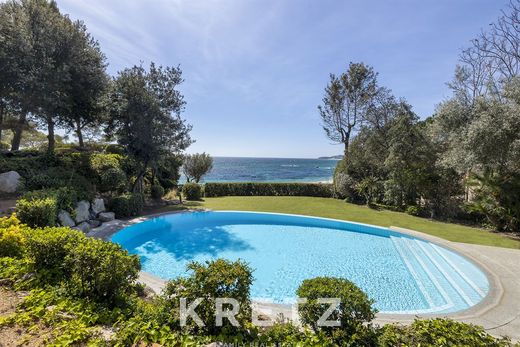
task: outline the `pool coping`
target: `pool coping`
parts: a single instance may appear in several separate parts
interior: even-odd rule
[[[351,223],[385,229],[411,236],[431,242],[454,251],[468,259],[478,266],[485,274],[489,283],[489,289],[487,294],[478,304],[466,309],[451,313],[378,313],[375,320],[375,324],[396,323],[408,324],[417,318],[449,318],[470,323],[481,325],[491,334],[499,336],[507,335],[515,341],[520,341],[520,329],[516,328],[520,325],[520,299],[512,302],[511,297],[520,298],[520,280],[516,281],[513,278],[513,287],[509,282],[505,289],[505,284],[497,273],[497,265],[508,268],[498,260],[496,264],[491,264],[481,252],[507,250],[520,259],[520,250],[514,250],[495,247],[452,242],[438,237],[413,230],[394,226],[386,227],[336,219],[303,215],[266,212],[268,214],[289,215]],[[113,234],[126,227],[135,224],[157,217],[171,214],[199,212],[204,211],[213,211],[208,209],[172,211],[147,215],[125,220],[115,220],[104,224],[100,227],[91,230],[87,235],[93,237],[109,240]],[[284,304],[253,302],[258,311],[265,314],[283,312],[287,318],[292,305]],[[142,270],[139,280],[148,285],[157,293],[161,291],[166,281]],[[216,211],[220,212],[241,212],[264,213],[256,211]],[[506,291],[512,294],[505,298]],[[518,307],[518,311],[514,310]]]

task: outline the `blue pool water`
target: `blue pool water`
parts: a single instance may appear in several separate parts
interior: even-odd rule
[[[254,282],[251,289],[251,296],[256,299],[278,302],[293,302],[297,288],[303,280],[319,276],[332,276],[346,278],[354,282],[376,301],[375,305],[381,312],[406,313],[444,313],[458,311],[475,305],[487,295],[489,285],[485,274],[470,261],[456,253],[432,243],[379,227],[327,219],[280,214],[218,211],[170,214],[127,227],[114,235],[112,241],[117,242],[132,253],[140,256],[144,270],[164,279],[169,279],[187,275],[186,264],[191,261],[203,261],[218,258],[233,260],[241,259],[249,263],[254,270]]]

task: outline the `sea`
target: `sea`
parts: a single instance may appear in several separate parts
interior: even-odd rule
[[[333,173],[338,160],[334,159],[314,159],[280,158],[261,158],[239,157],[214,157],[214,163],[212,171],[204,177],[203,182],[328,182],[332,181]]]

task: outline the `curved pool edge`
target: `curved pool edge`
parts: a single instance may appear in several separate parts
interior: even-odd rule
[[[304,215],[251,211],[226,211],[216,211],[217,212],[230,212],[261,213],[296,216],[352,223],[388,230],[429,241],[456,252],[470,260],[486,275],[489,285],[488,293],[480,302],[473,306],[459,311],[441,314],[437,313],[412,314],[408,313],[377,313],[376,323],[384,323],[393,322],[408,323],[417,318],[425,318],[446,317],[486,326],[485,323],[503,321],[505,327],[518,316],[510,317],[505,314],[496,314],[497,309],[504,311],[509,307],[520,306],[517,300],[511,300],[514,295],[508,295],[507,300],[503,300],[505,292],[520,292],[520,280],[512,286],[509,282],[506,289],[499,275],[486,264],[486,258],[479,253],[468,252],[467,247],[477,247],[484,248],[488,247],[493,250],[504,250],[503,248],[459,243],[450,241],[414,230],[391,226],[385,227],[343,220]],[[208,209],[201,209],[194,211],[172,211],[152,214],[122,221],[117,221],[106,230],[93,231],[87,235],[110,241],[111,236],[124,228],[156,217],[173,214],[212,211]],[[142,272],[142,278],[147,282],[146,278],[158,278],[150,273]],[[269,304],[269,307],[278,307],[285,310],[288,305],[282,304]],[[510,333],[507,335],[520,340],[520,333]],[[513,252],[517,251],[520,260],[520,250],[508,250]],[[155,281],[156,288],[159,282]]]

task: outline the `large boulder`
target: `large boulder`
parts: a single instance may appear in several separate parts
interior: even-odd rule
[[[81,222],[81,223],[74,227],[72,228],[78,230],[84,233],[88,233],[91,229],[92,228],[88,222]]]
[[[76,224],[69,213],[68,212],[64,210],[60,210],[58,214],[58,219],[61,225],[63,226],[72,227]]]
[[[111,221],[115,219],[115,213],[113,212],[103,212],[98,215],[98,220],[102,222],[107,222]]]
[[[91,208],[94,215],[97,216],[99,213],[107,211],[106,210],[104,203],[104,200],[101,198],[97,198],[93,200],[91,204]]]
[[[92,219],[88,221],[88,225],[89,224],[91,228],[95,228],[99,227],[102,223],[101,221],[94,219]]]
[[[78,201],[76,208],[74,212],[74,218],[77,224],[86,221],[90,218],[90,203],[87,201],[83,200],[79,202]]]
[[[15,171],[11,171],[0,174],[0,192],[8,193],[12,193],[16,192],[19,184],[20,178],[21,176]]]

